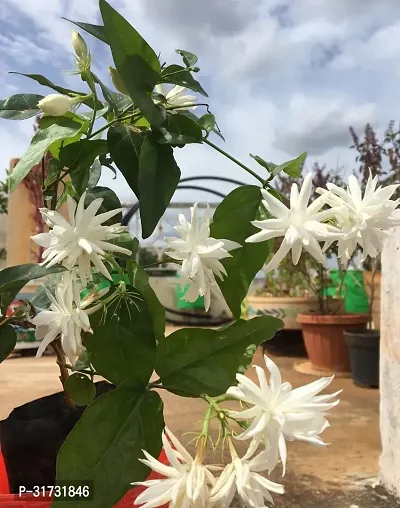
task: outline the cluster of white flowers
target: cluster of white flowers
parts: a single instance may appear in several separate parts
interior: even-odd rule
[[[81,335],[82,331],[92,333],[89,320],[89,316],[99,309],[102,304],[98,303],[92,306],[91,305],[108,291],[108,288],[95,292],[91,292],[83,299],[80,298],[81,286],[77,280],[75,272],[69,272],[67,271],[62,273],[57,285],[54,296],[44,287],[51,304],[48,310],[41,310],[31,321],[35,326],[35,337],[42,342],[37,351],[37,357],[41,356],[49,344],[58,337],[60,337],[62,349],[73,366],[85,349],[82,343]]]
[[[92,280],[91,263],[106,277],[111,280],[111,276],[102,260],[106,252],[118,252],[128,255],[132,252],[108,241],[118,237],[127,228],[117,224],[106,226],[101,224],[118,214],[122,209],[116,209],[96,215],[103,202],[102,198],[94,199],[85,210],[84,205],[86,193],[83,193],[78,203],[68,195],[67,199],[69,218],[69,223],[59,212],[43,208],[39,209],[47,225],[52,229],[48,232],[35,235],[31,238],[39,245],[45,248],[43,255],[43,264],[49,267],[61,262],[70,270],[78,264],[80,277],[83,285]]]
[[[113,210],[96,215],[103,201],[101,198],[93,200],[85,210],[84,205],[86,194],[84,193],[77,204],[69,195],[67,199],[69,218],[69,222],[58,212],[44,208],[40,209],[43,219],[50,228],[49,232],[39,234],[31,237],[37,244],[45,248],[43,254],[44,264],[51,266],[61,262],[68,270],[61,275],[54,297],[46,290],[51,303],[50,308],[39,313],[31,322],[36,325],[35,335],[38,340],[43,339],[36,355],[40,357],[46,347],[60,335],[63,350],[73,366],[84,349],[81,338],[81,331],[91,332],[88,315],[98,309],[101,304],[96,305],[87,310],[84,310],[93,303],[93,294],[81,301],[80,296],[81,290],[86,287],[87,281],[93,280],[91,264],[93,264],[104,277],[112,280],[111,276],[103,261],[106,252],[119,252],[128,255],[132,252],[109,242],[126,229],[118,223],[108,227],[101,224],[119,213],[120,209]],[[97,299],[104,295],[105,291],[94,293]],[[80,281],[77,280],[76,272],[79,273]]]
[[[400,224],[399,200],[390,199],[399,185],[390,185],[386,187],[377,187],[377,178],[369,178],[364,195],[355,176],[350,176],[348,190],[342,189],[333,184],[328,183],[328,189],[316,189],[320,196],[310,203],[312,188],[312,173],[307,173],[301,190],[294,182],[291,189],[289,208],[269,191],[261,189],[263,198],[262,203],[272,218],[252,222],[260,231],[245,240],[250,243],[261,242],[275,238],[283,237],[283,241],[266,267],[266,271],[276,269],[285,256],[291,251],[293,263],[297,264],[304,249],[320,263],[325,264],[324,252],[333,242],[338,241],[338,256],[350,258],[357,247],[361,247],[364,256],[376,257],[382,249],[383,239],[388,236],[388,229]],[[205,215],[199,231],[197,224],[197,204],[192,209],[192,225],[181,215],[179,219],[181,226],[175,227],[182,239],[166,238],[169,250],[167,253],[170,258],[182,261],[182,280],[190,286],[185,296],[188,301],[194,301],[198,295],[206,295],[206,309],[210,306],[209,294],[221,295],[214,274],[222,279],[222,274],[226,275],[223,265],[218,261],[230,256],[227,252],[242,246],[237,243],[208,237],[211,218],[208,210]]]
[[[185,301],[193,302],[200,296],[204,296],[205,302],[205,309],[209,310],[211,294],[223,300],[223,296],[215,279],[215,275],[221,279],[227,275],[226,271],[220,260],[231,256],[229,251],[242,247],[236,242],[223,239],[215,239],[210,236],[210,224],[211,220],[210,207],[208,206],[201,220],[199,222],[197,202],[191,209],[191,222],[188,222],[182,214],[178,215],[180,225],[174,228],[182,238],[169,237],[165,238],[168,249],[166,253],[170,258],[182,262],[180,285],[190,285],[184,296]]]
[[[261,473],[266,472],[270,473],[277,465],[280,457],[284,476],[287,456],[286,441],[300,440],[319,445],[325,445],[319,435],[330,425],[326,419],[326,412],[338,404],[340,400],[334,400],[340,392],[327,395],[316,395],[331,383],[333,378],[324,378],[293,390],[289,383],[282,383],[281,377],[278,367],[269,358],[265,357],[266,366],[270,373],[269,383],[262,367],[256,367],[259,386],[243,375],[237,374],[238,385],[228,389],[227,394],[252,407],[240,412],[230,412],[231,419],[248,421],[248,428],[241,434],[234,437],[238,440],[251,440],[247,451],[243,457],[239,457],[231,439],[229,438],[230,453],[232,461],[223,468],[211,465],[204,465],[201,457],[205,453],[198,453],[194,460],[168,428],[163,435],[163,446],[169,465],[163,464],[143,450],[146,458],[140,460],[165,478],[134,483],[148,488],[136,498],[136,504],[143,504],[143,508],[155,508],[167,504],[171,508],[229,508],[236,492],[243,506],[251,508],[263,508],[265,501],[274,503],[270,492],[284,494],[284,487],[264,477]],[[217,479],[212,471],[223,470]]]
[[[157,97],[155,100],[156,103],[161,103],[168,110],[173,113],[176,113],[180,111],[191,110],[197,109],[196,108],[197,97],[195,96],[186,94],[186,88],[178,85],[176,85],[167,91],[162,84],[155,85],[155,92],[165,98],[165,102],[161,102]]]
[[[385,187],[377,186],[379,178],[370,176],[363,195],[356,177],[351,174],[347,191],[331,183],[327,183],[327,189],[318,189],[317,191],[324,196],[328,204],[336,210],[335,217],[338,226],[343,233],[338,242],[339,257],[343,256],[349,259],[359,244],[362,250],[363,259],[368,256],[374,258],[382,251],[383,240],[388,237],[390,229],[400,224],[400,210],[396,210],[400,203],[400,199],[396,200],[391,199],[399,185],[389,185]],[[329,246],[329,241],[325,248]]]
[[[325,242],[324,251],[336,240],[338,243],[338,256],[350,259],[359,244],[364,256],[375,258],[382,249],[383,240],[388,234],[388,230],[400,223],[400,210],[396,210],[400,201],[390,199],[399,185],[391,185],[377,188],[377,177],[368,179],[364,195],[357,179],[354,175],[350,176],[347,191],[329,182],[326,189],[316,189],[320,196],[309,205],[312,188],[312,173],[307,173],[300,193],[297,184],[292,185],[289,208],[267,191],[262,191],[264,199],[263,204],[273,218],[252,223],[262,231],[245,240],[249,242],[258,242],[283,236],[282,244],[268,265],[267,270],[275,269],[292,248],[293,263],[297,265],[303,248],[309,252],[319,263],[324,263],[325,259],[319,242]]]

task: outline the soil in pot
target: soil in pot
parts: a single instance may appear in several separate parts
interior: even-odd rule
[[[276,356],[297,357],[306,357],[307,355],[305,348],[301,330],[283,329],[278,331],[274,337],[262,344],[265,354],[271,354]]]
[[[354,384],[361,387],[368,388],[379,388],[379,363],[380,341],[380,334],[379,330],[366,330],[364,331],[345,331],[345,338],[349,351],[352,375]]]
[[[63,442],[83,413],[84,408],[72,409],[67,405],[63,391],[33,401],[14,409],[6,420],[0,421],[0,445],[7,471],[10,493],[19,493],[19,486],[24,486],[28,490],[32,490],[35,485],[55,485],[56,469],[56,457]],[[109,383],[104,381],[96,383],[96,397],[113,389],[115,387]]]
[[[339,373],[350,372],[350,362],[348,349],[345,341],[344,334],[344,330],[364,330],[369,319],[367,314],[345,314],[335,315],[299,314],[297,318],[302,327],[305,346],[313,369],[328,373]]]

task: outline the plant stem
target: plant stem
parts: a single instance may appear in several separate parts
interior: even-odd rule
[[[197,442],[197,448],[196,459],[201,463],[204,461],[206,453],[207,443],[209,435],[209,430],[210,422],[212,418],[213,406],[209,405],[203,421],[203,425],[202,430]]]
[[[117,122],[132,118],[136,115],[137,115],[137,110],[132,112],[133,113],[125,117],[123,116],[131,109],[132,105],[133,104],[129,104],[126,108],[124,108],[120,114],[115,118],[109,122],[107,123],[96,131],[91,133],[87,138],[88,139],[92,138],[106,129],[110,126]]]
[[[76,410],[76,406],[75,406],[69,393],[65,390],[64,385],[69,376],[69,372],[65,365],[65,360],[64,353],[62,348],[60,339],[57,339],[52,342],[52,346],[56,354],[57,358],[57,363],[59,366],[60,372],[60,376],[59,378],[63,387],[64,392],[66,401],[69,407]]]
[[[162,260],[142,266],[143,270],[144,269],[155,266],[166,263],[167,261],[164,259],[162,259]]]
[[[132,114],[125,117],[118,117],[107,123],[103,126],[90,134],[86,139],[90,139],[94,137],[105,130],[109,127],[115,123],[132,118],[136,115],[134,114]]]
[[[5,318],[0,322],[0,326],[2,326],[7,323],[7,322],[10,318],[10,317],[13,315],[9,316]]]
[[[96,87],[94,81],[92,83],[93,86],[89,85],[92,90],[93,94],[93,113],[89,127],[88,131],[89,135],[92,133],[94,125],[96,119],[97,109],[97,100],[98,100],[96,91]]]
[[[123,280],[124,271],[114,258],[115,257],[110,256],[107,260],[118,272],[121,277],[121,280]]]
[[[223,155],[236,164],[246,171],[258,180],[258,181],[264,185],[264,180],[256,173],[248,167],[219,147],[207,139],[203,139],[203,143],[207,144]]]
[[[66,170],[51,184],[52,188],[54,186],[64,179],[69,173],[69,169],[67,170]],[[56,198],[57,196],[57,187],[56,189]]]

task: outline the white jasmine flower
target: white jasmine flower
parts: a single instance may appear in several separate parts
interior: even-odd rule
[[[92,333],[88,316],[100,308],[101,304],[96,305],[90,309],[84,310],[93,303],[93,295],[89,295],[84,300],[80,301],[80,286],[76,280],[75,274],[70,272],[63,272],[56,288],[55,297],[44,287],[47,295],[51,303],[49,310],[43,310],[30,321],[36,326],[35,335],[38,340],[42,340],[36,356],[40,357],[49,344],[60,336],[63,350],[72,365],[74,365],[81,354],[85,349],[82,343],[81,336],[81,331]],[[108,288],[96,294],[98,298],[105,294]]]
[[[383,241],[388,235],[388,229],[400,224],[400,210],[396,210],[399,204],[400,200],[390,200],[399,185],[377,186],[378,179],[370,174],[363,194],[357,178],[352,174],[349,178],[349,184],[346,190],[331,183],[327,183],[328,190],[318,189],[319,193],[326,197],[329,204],[336,208],[335,217],[338,225],[344,234],[338,241],[338,256],[350,259],[357,246],[361,246],[364,260],[367,256],[374,258],[382,251]],[[330,247],[329,241],[324,248]]]
[[[186,88],[178,85],[176,85],[170,90],[167,92],[162,84],[157,84],[155,87],[155,92],[165,97],[166,102],[162,103],[166,109],[169,109],[173,111],[193,110],[197,108],[196,107],[197,97],[192,95],[185,95]],[[155,102],[159,103],[160,101],[156,99]]]
[[[260,229],[261,231],[247,238],[246,242],[255,243],[283,236],[283,240],[280,247],[266,267],[266,272],[276,269],[285,256],[292,250],[292,259],[294,264],[298,264],[303,248],[313,256],[320,263],[325,264],[325,257],[318,242],[322,240],[339,238],[341,234],[339,230],[328,224],[324,224],[321,222],[334,216],[334,209],[320,211],[326,203],[326,197],[320,196],[309,205],[312,188],[312,173],[307,173],[302,187],[299,193],[297,184],[292,184],[290,199],[290,209],[270,193],[263,189],[261,191],[264,198],[262,203],[273,218],[259,221],[252,221],[253,225]]]
[[[267,479],[259,473],[267,470],[268,466],[268,454],[265,450],[251,459],[245,457],[239,458],[233,446],[230,441],[230,447],[232,459],[232,463],[227,465],[211,490],[211,495],[209,501],[209,505],[221,508],[229,508],[237,490],[242,506],[253,508],[261,508],[265,506],[264,499],[273,505],[273,499],[270,492],[284,494],[284,487]]]
[[[205,508],[210,494],[210,485],[215,484],[215,479],[208,469],[191,456],[175,436],[166,428],[162,436],[164,450],[170,465],[168,466],[158,461],[143,449],[146,459],[138,459],[143,463],[166,478],[139,482],[135,482],[132,484],[145,486],[146,490],[137,497],[135,503],[143,508],[155,508],[167,504],[171,508]]]
[[[72,44],[74,51],[78,58],[86,58],[88,55],[88,49],[86,44],[84,40],[80,34],[77,31],[73,30],[72,33]]]
[[[49,94],[38,102],[38,107],[46,114],[53,116],[62,116],[70,110],[73,105],[77,103],[77,100],[64,95],[58,94]]]
[[[265,356],[266,366],[270,373],[270,379],[268,383],[264,370],[260,366],[255,366],[259,382],[259,386],[245,376],[240,374],[235,375],[239,385],[228,388],[227,393],[248,404],[253,406],[240,412],[231,412],[231,416],[239,420],[253,420],[249,426],[237,439],[242,440],[253,439],[250,449],[255,450],[260,443],[264,442],[270,458],[269,471],[277,465],[279,455],[283,465],[283,474],[285,473],[286,457],[286,441],[299,440],[322,446],[326,445],[319,436],[329,425],[325,417],[327,411],[339,404],[339,400],[333,401],[341,391],[327,395],[316,395],[332,383],[333,377],[323,378],[294,390],[289,382],[282,383],[280,370],[272,360]]]
[[[220,260],[231,256],[228,252],[242,246],[236,242],[222,239],[217,239],[210,237],[210,209],[209,205],[200,223],[198,217],[198,207],[197,202],[191,209],[191,222],[187,221],[183,214],[179,215],[180,226],[173,227],[179,234],[181,238],[171,237],[165,238],[168,250],[165,254],[178,261],[182,261],[181,278],[180,285],[191,284],[185,296],[186,301],[194,301],[200,296],[205,296],[205,309],[209,310],[211,293],[223,299],[222,295],[216,282],[215,275],[222,280],[224,275],[228,275]]]
[[[61,262],[69,269],[78,264],[81,281],[85,285],[87,280],[92,280],[91,263],[107,278],[113,280],[102,260],[106,252],[116,252],[130,255],[131,251],[108,242],[110,240],[117,237],[126,228],[118,224],[103,227],[102,223],[108,220],[121,211],[121,209],[117,209],[96,215],[103,201],[101,198],[93,200],[88,207],[84,210],[85,192],[81,197],[78,204],[69,195],[67,201],[69,213],[69,223],[60,213],[41,207],[40,211],[45,221],[51,229],[48,233],[41,233],[31,237],[37,244],[45,248],[43,255],[43,263],[50,267]]]
[[[116,90],[125,95],[129,95],[129,93],[124,83],[120,74],[117,69],[111,66],[108,67],[109,74],[112,80],[113,84],[116,89]]]

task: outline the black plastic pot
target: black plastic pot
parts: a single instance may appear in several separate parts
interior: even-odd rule
[[[379,368],[380,334],[379,330],[366,330],[364,331],[348,331],[344,333],[349,352],[353,381],[358,386],[368,388],[379,388]]]
[[[32,490],[34,486],[40,486],[55,485],[56,469],[56,459],[59,449],[69,433],[84,412],[84,408],[73,409],[68,406],[63,391],[33,401],[14,409],[6,420],[0,422],[0,445],[6,468],[11,493],[19,493],[19,486],[25,486],[27,490]],[[96,397],[111,391],[115,387],[106,381],[96,383]]]
[[[307,355],[305,348],[301,330],[287,329],[283,329],[278,331],[273,338],[263,343],[263,349],[267,354],[271,354],[275,356],[300,357],[306,357]]]

